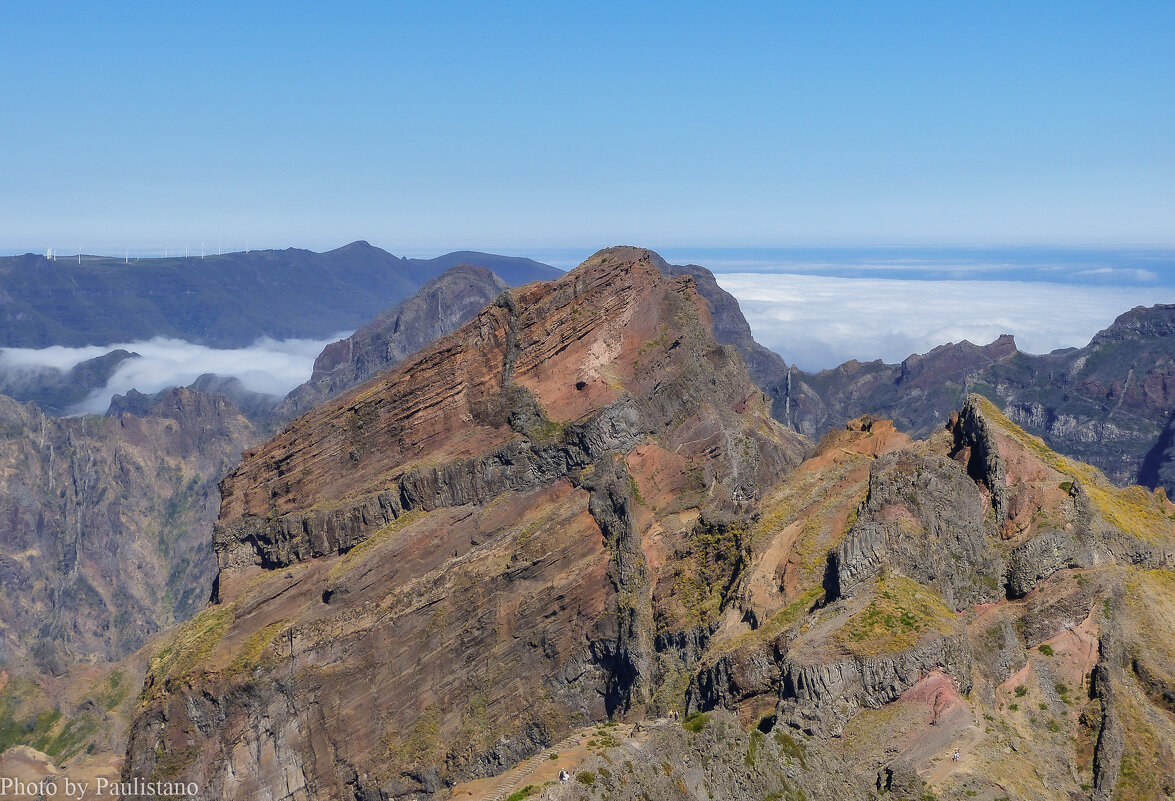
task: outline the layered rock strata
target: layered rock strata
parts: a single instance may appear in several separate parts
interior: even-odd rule
[[[508,291],[460,329],[371,381],[310,412],[246,459],[222,484],[223,502],[214,542],[220,568],[216,603],[181,631],[150,672],[128,751],[127,775],[196,776],[209,794],[263,798],[398,797],[437,793],[458,778],[496,773],[581,721],[669,710],[685,667],[708,636],[741,557],[739,516],[803,455],[804,441],[775,422],[736,350],[713,340],[708,308],[690,278],[666,278],[649,251],[622,247],[601,252],[559,281]]]

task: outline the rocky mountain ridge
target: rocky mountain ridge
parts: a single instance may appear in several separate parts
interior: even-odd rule
[[[794,370],[770,388],[778,417],[811,437],[866,413],[893,418],[900,428],[923,436],[940,425],[971,391],[990,397],[1015,422],[1043,438],[1055,449],[1098,467],[1120,485],[1164,486],[1175,494],[1175,459],[1169,425],[1175,412],[1175,306],[1138,307],[1119,316],[1110,327],[1096,335],[1086,347],[1037,356],[1020,352],[1008,334],[983,347],[963,342],[941,346],[924,355],[913,355],[899,365],[852,362],[813,375]]]
[[[463,327],[375,380],[315,409],[247,458],[225,484],[215,542],[220,568],[217,603],[192,622],[181,643],[212,627],[215,643],[203,659],[153,664],[128,752],[130,774],[203,775],[212,793],[256,794],[292,768],[306,797],[335,793],[352,784],[368,795],[431,792],[452,777],[493,774],[578,720],[631,712],[667,702],[661,687],[691,649],[665,644],[698,642],[719,599],[734,553],[708,553],[710,537],[726,543],[735,535],[724,521],[771,476],[796,463],[805,445],[775,422],[734,350],[713,342],[707,308],[688,279],[665,278],[647,251],[619,248],[601,252],[561,281],[510,291]],[[291,687],[347,716],[296,720],[278,710],[260,672],[290,642]],[[273,758],[255,759],[258,714],[282,731]],[[238,647],[260,637],[268,643],[239,672],[211,666],[240,664]],[[664,553],[697,552],[688,569],[645,548],[652,536]],[[379,660],[338,661],[342,652],[374,648],[386,655]],[[187,756],[181,765],[159,766],[157,744]],[[190,734],[215,719],[223,732],[199,744]],[[309,765],[325,737],[336,757]],[[388,700],[375,711],[357,700],[372,691]],[[419,659],[430,665],[465,664],[463,671],[419,670]]]
[[[773,421],[736,348],[716,343],[710,309],[692,278],[668,278],[652,252],[620,247],[602,251],[557,282],[508,291],[461,328],[370,381],[318,407],[255,450],[225,482],[215,544],[220,569],[215,603],[170,637],[150,664],[131,732],[124,775],[199,781],[208,797],[440,799],[455,782],[498,773],[585,723],[690,712],[685,731],[639,756],[602,746],[590,779],[544,791],[551,798],[753,796],[755,786],[778,797],[869,798],[882,790],[904,798],[1158,798],[1175,785],[1174,725],[1166,716],[1172,625],[1162,599],[1174,598],[1175,508],[1160,494],[1116,487],[1094,469],[1058,456],[977,395],[927,440],[914,441],[886,422],[866,417],[823,438],[815,449]],[[756,754],[795,763],[778,778]],[[952,747],[966,753],[959,763],[941,762]]]

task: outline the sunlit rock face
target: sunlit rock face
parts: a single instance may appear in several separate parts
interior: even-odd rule
[[[150,672],[128,753],[126,775],[194,777],[213,794],[241,797],[328,797],[352,786],[390,797],[433,792],[460,778],[496,773],[584,721],[667,710],[684,691],[683,676],[716,624],[722,598],[738,569],[742,521],[763,491],[799,462],[807,442],[772,419],[737,350],[714,341],[708,307],[690,278],[666,276],[649,250],[617,248],[603,251],[557,281],[508,291],[461,328],[370,381],[309,412],[269,442],[251,451],[222,485],[223,501],[214,544],[220,568],[215,604],[175,635],[175,644]]]

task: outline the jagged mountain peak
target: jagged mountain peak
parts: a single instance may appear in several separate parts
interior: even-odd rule
[[[140,776],[159,770],[156,737],[166,741],[201,719],[224,721],[225,737],[249,739],[263,700],[254,681],[274,650],[292,649],[291,688],[356,710],[345,726],[309,724],[305,739],[279,722],[285,763],[307,764],[324,736],[337,755],[306,775],[320,789],[356,782],[394,797],[447,764],[457,776],[477,776],[565,734],[573,722],[667,708],[663,691],[670,668],[656,652],[659,636],[696,640],[717,623],[722,598],[737,567],[745,515],[764,488],[797,463],[807,443],[775,422],[736,351],[713,340],[707,307],[690,278],[665,276],[649,250],[610,248],[558,279],[508,290],[459,329],[387,371],[296,419],[287,430],[250,453],[222,485],[223,503],[214,543],[220,567],[217,602],[175,636],[178,645],[205,631],[211,644],[192,661],[180,656],[153,664],[127,764]],[[206,773],[208,785],[230,797],[247,796],[285,769],[216,752],[217,735],[186,757],[176,770]],[[370,654],[333,675],[328,667],[344,652]],[[159,713],[167,719],[166,732],[145,722]],[[420,670],[421,660],[453,670]],[[477,736],[461,735],[476,717]],[[412,734],[426,724],[436,735]]]
[[[522,419],[532,415],[544,426],[564,427],[627,397],[644,397],[671,383],[675,371],[696,369],[732,371],[726,380],[738,383],[736,357],[722,353],[709,332],[709,313],[688,279],[666,278],[655,265],[655,253],[626,247],[602,251],[559,280],[509,290],[452,335],[434,343],[393,370],[313,410],[257,452],[246,454],[245,462],[223,485],[226,515],[290,514],[321,496],[344,497],[373,492],[421,460],[469,458],[487,448],[501,447],[527,433]],[[353,439],[348,429],[360,426],[364,441],[349,447],[351,463],[345,471],[317,457],[320,449],[338,448],[336,438]],[[735,403],[752,403],[759,393],[746,381]],[[677,402],[695,403],[693,390],[654,412],[664,418]],[[374,447],[371,437],[395,433],[385,447]],[[303,464],[291,477],[286,463]],[[773,437],[788,438],[763,422]],[[797,444],[788,446],[793,456],[800,452]],[[534,406],[530,413],[517,404]]]
[[[1149,307],[1138,306],[1118,316],[1110,326],[1097,334],[1093,339],[1091,346],[1114,340],[1143,338],[1148,339],[1175,335],[1175,304],[1157,304]]]

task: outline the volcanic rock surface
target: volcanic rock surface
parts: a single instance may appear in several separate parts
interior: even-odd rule
[[[685,671],[713,627],[740,558],[741,514],[802,456],[806,442],[774,421],[736,350],[714,342],[708,307],[689,278],[666,278],[649,251],[621,247],[601,252],[559,281],[511,290],[454,333],[372,380],[311,411],[246,459],[222,484],[222,510],[214,542],[220,566],[217,603],[177,632],[149,673],[128,753],[126,775],[197,776],[208,793],[228,797],[396,797],[435,792],[456,779],[496,773],[582,721],[670,708]]]
[[[621,719],[652,726],[652,734],[619,741],[601,728],[574,780],[540,790],[547,799],[659,798],[980,798],[1163,798],[1175,791],[1175,615],[1175,508],[1160,491],[1117,487],[1095,468],[1060,456],[978,394],[922,441],[882,419],[862,417],[824,436],[816,447],[774,421],[735,346],[718,344],[709,302],[691,277],[673,277],[655,253],[613,247],[556,281],[507,291],[454,333],[308,413],[247,457],[226,480],[214,544],[219,570],[214,602],[158,645],[136,705],[123,777],[196,781],[204,799],[442,799],[458,783],[499,774],[586,725]]]

